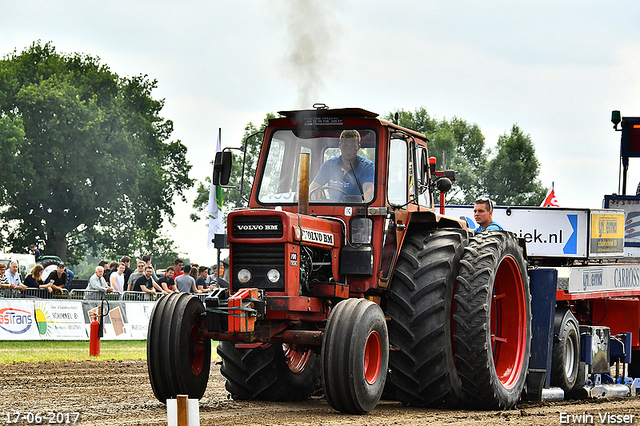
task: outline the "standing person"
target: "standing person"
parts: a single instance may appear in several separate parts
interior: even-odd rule
[[[124,275],[125,267],[124,263],[119,263],[116,270],[110,274],[110,285],[113,289],[113,290],[122,294],[125,290],[125,282]]]
[[[130,257],[125,255],[121,258],[120,262],[124,264],[125,266],[124,275],[125,283],[128,283],[130,277],[133,272],[133,271],[130,267],[130,261],[131,261]]]
[[[155,295],[157,294],[153,284],[156,284],[151,275],[152,273],[152,268],[149,266],[144,268],[144,275],[138,278],[135,283],[133,287],[133,291],[143,292],[148,293]]]
[[[84,299],[89,300],[100,300],[104,298],[106,294],[115,290],[110,286],[109,286],[104,278],[104,269],[102,266],[98,266],[95,268],[95,272],[90,278],[86,290],[88,290],[85,294]]]
[[[174,275],[174,267],[170,265],[166,270],[165,274],[160,277],[157,283],[162,287],[163,293],[167,294],[173,292],[178,292],[173,279]]]
[[[3,263],[0,263],[0,287],[2,290],[0,293],[0,295],[7,297],[11,295],[10,284],[6,276],[6,273],[7,265]]]
[[[9,270],[6,272],[6,276],[10,284],[10,288],[13,290],[18,290],[23,291],[27,289],[27,286],[22,283],[20,275],[18,271],[18,265],[16,261],[11,261],[9,266]]]
[[[128,291],[132,291],[132,289],[136,282],[138,278],[142,277],[144,274],[144,262],[138,260],[137,264],[137,268],[135,272],[131,274],[129,279],[127,282],[128,287],[127,288]]]
[[[110,277],[113,272],[117,269],[118,262],[114,261],[111,261],[107,267],[107,265],[103,265],[104,271],[104,278],[107,283],[110,283]]]
[[[62,262],[58,262],[57,269],[51,272],[48,277],[44,281],[44,288],[48,289],[49,293],[51,293],[55,290],[59,291],[62,295],[63,290],[66,286],[68,280],[68,276],[65,270],[65,264]]]
[[[68,275],[67,287],[66,287],[68,291],[71,291],[71,286],[74,276],[74,275],[73,271],[68,268],[66,268],[66,272]]]
[[[210,267],[207,272],[208,274],[205,280],[206,285],[209,286],[213,286],[214,288],[218,286],[217,280],[216,278],[221,271],[217,268],[214,266],[212,271]]]
[[[209,285],[207,284],[208,272],[208,267],[204,266],[200,266],[198,270],[199,275],[196,281],[196,287],[198,291],[202,293],[207,292],[216,288],[213,284]]]
[[[158,278],[156,274],[154,269],[151,264],[151,256],[149,255],[145,255],[142,258],[142,262],[143,260],[145,268],[147,267],[151,267],[152,269],[152,277],[156,283],[158,280]]]
[[[29,288],[39,288],[43,287],[42,275],[44,271],[44,267],[40,264],[36,264],[32,269],[29,274],[25,279],[24,284]]]
[[[194,281],[197,280],[198,276],[198,271],[199,265],[194,263],[192,264],[191,265],[191,269],[189,273],[190,275],[194,280]]]
[[[181,259],[177,258],[174,261],[174,272],[175,270],[174,278],[176,278],[184,273],[182,271],[183,266],[183,262]]]
[[[474,231],[474,233],[479,233],[488,230],[503,230],[502,226],[500,226],[497,222],[493,221],[492,214],[493,216],[494,205],[493,201],[489,198],[480,198],[475,201],[474,208],[474,219],[479,225]]]
[[[33,254],[35,258],[36,263],[37,262],[41,256],[41,254],[39,250],[36,246],[32,244],[29,248],[30,250]]]
[[[187,293],[196,292],[195,280],[190,276],[191,269],[191,265],[185,264],[182,271],[182,275],[174,278],[178,291]]]
[[[323,190],[313,191],[319,187],[327,186],[326,193],[330,199],[342,200],[345,195],[363,195],[365,202],[369,202],[373,198],[374,188],[375,166],[373,162],[357,154],[360,148],[361,137],[358,130],[343,130],[340,135],[339,144],[341,155],[325,160],[309,188],[310,195],[315,199],[321,199]]]

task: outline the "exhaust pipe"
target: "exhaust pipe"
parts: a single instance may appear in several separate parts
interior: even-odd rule
[[[298,200],[298,214],[308,214],[309,208],[309,177],[310,153],[300,153],[300,174]]]

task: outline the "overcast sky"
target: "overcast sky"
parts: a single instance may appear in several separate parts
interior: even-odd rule
[[[375,0],[273,1],[63,1],[0,0],[0,54],[19,52],[37,40],[50,41],[62,53],[79,52],[97,56],[121,77],[145,74],[159,82],[153,97],[167,101],[161,115],[174,121],[174,136],[188,147],[187,159],[193,166],[191,177],[200,180],[211,173],[217,129],[222,128],[222,146],[239,146],[247,122],[261,123],[267,112],[310,107],[316,101],[333,107],[359,107],[383,114],[400,107],[409,110],[424,106],[433,117],[451,119],[454,115],[480,126],[489,147],[516,122],[533,140],[541,166],[541,178],[546,187],[553,181],[560,206],[600,208],[604,194],[618,193],[619,137],[610,124],[610,110],[620,109],[623,116],[640,116],[640,3],[636,1],[379,1]],[[215,252],[206,248],[206,223],[193,223],[188,218],[195,191],[189,191],[187,206],[177,200],[175,226],[166,228],[182,252],[199,264],[212,264]],[[631,163],[628,192],[634,192],[640,177],[640,160]]]

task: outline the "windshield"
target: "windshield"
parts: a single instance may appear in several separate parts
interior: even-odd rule
[[[371,129],[323,129],[302,133],[294,129],[279,130],[274,133],[270,142],[265,166],[258,191],[258,202],[265,204],[275,204],[298,203],[298,197],[300,153],[308,153],[310,158],[309,195],[310,203],[356,203],[369,202],[374,198],[377,139],[377,133]]]

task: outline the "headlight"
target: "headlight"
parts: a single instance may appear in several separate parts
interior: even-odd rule
[[[251,280],[252,276],[251,272],[247,269],[242,268],[244,269],[239,270],[238,273],[238,280],[241,284],[245,284]]]
[[[267,273],[267,278],[271,283],[275,283],[279,281],[280,277],[280,272],[276,269],[270,269]]]

